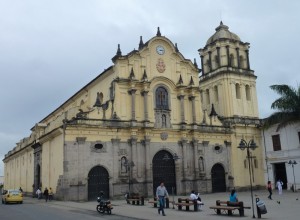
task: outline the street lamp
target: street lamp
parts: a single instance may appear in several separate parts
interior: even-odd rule
[[[174,161],[174,163],[179,159],[181,158],[175,153],[172,155],[172,158],[169,157],[169,154],[166,153],[163,158],[163,160],[168,160],[173,159]],[[173,207],[174,210],[175,208],[174,206],[175,202],[174,196],[175,192],[175,187],[172,186],[171,190],[172,188],[173,203],[172,201]]]
[[[135,166],[134,162],[133,161],[129,161],[127,158],[124,164],[124,165],[127,169],[129,173],[128,178],[129,178],[128,181],[129,195],[130,197],[131,191],[131,180],[132,170],[131,168]]]
[[[253,139],[248,142],[248,143],[243,139],[241,139],[241,140],[238,147],[239,149],[243,150],[247,149],[247,156],[249,168],[250,183],[250,187],[252,203],[253,218],[255,218],[254,209],[253,195],[252,182],[252,177],[253,173],[251,172],[250,155],[249,149],[254,150],[257,146]]]
[[[295,176],[294,171],[294,165],[298,164],[297,163],[295,160],[291,161],[293,160],[289,160],[288,164],[291,165],[292,165],[293,173],[294,183],[293,188],[293,192],[297,191],[296,190]]]

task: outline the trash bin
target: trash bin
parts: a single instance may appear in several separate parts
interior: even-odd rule
[[[259,219],[260,217],[261,219],[261,214],[266,214],[267,212],[267,210],[265,204],[262,200],[259,200],[259,198],[256,198],[257,214]]]

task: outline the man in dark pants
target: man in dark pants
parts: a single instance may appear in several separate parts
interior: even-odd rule
[[[159,202],[158,211],[159,215],[161,210],[163,216],[166,216],[164,210],[165,202],[165,198],[168,198],[168,193],[164,185],[164,183],[165,182],[161,181],[160,186],[157,187],[156,194],[157,199]]]

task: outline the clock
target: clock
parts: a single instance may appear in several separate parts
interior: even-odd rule
[[[165,50],[163,46],[159,45],[156,47],[156,51],[159,55],[163,55],[165,52]]]

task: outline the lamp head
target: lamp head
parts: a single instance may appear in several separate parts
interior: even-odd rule
[[[254,149],[257,148],[257,146],[253,139],[250,141],[249,149],[250,147],[252,150],[256,150]]]
[[[238,148],[242,150],[245,150],[247,146],[246,147],[246,143],[242,138],[239,144]]]
[[[291,161],[293,160],[289,160],[288,163],[290,165],[296,165],[297,163],[295,160]]]

